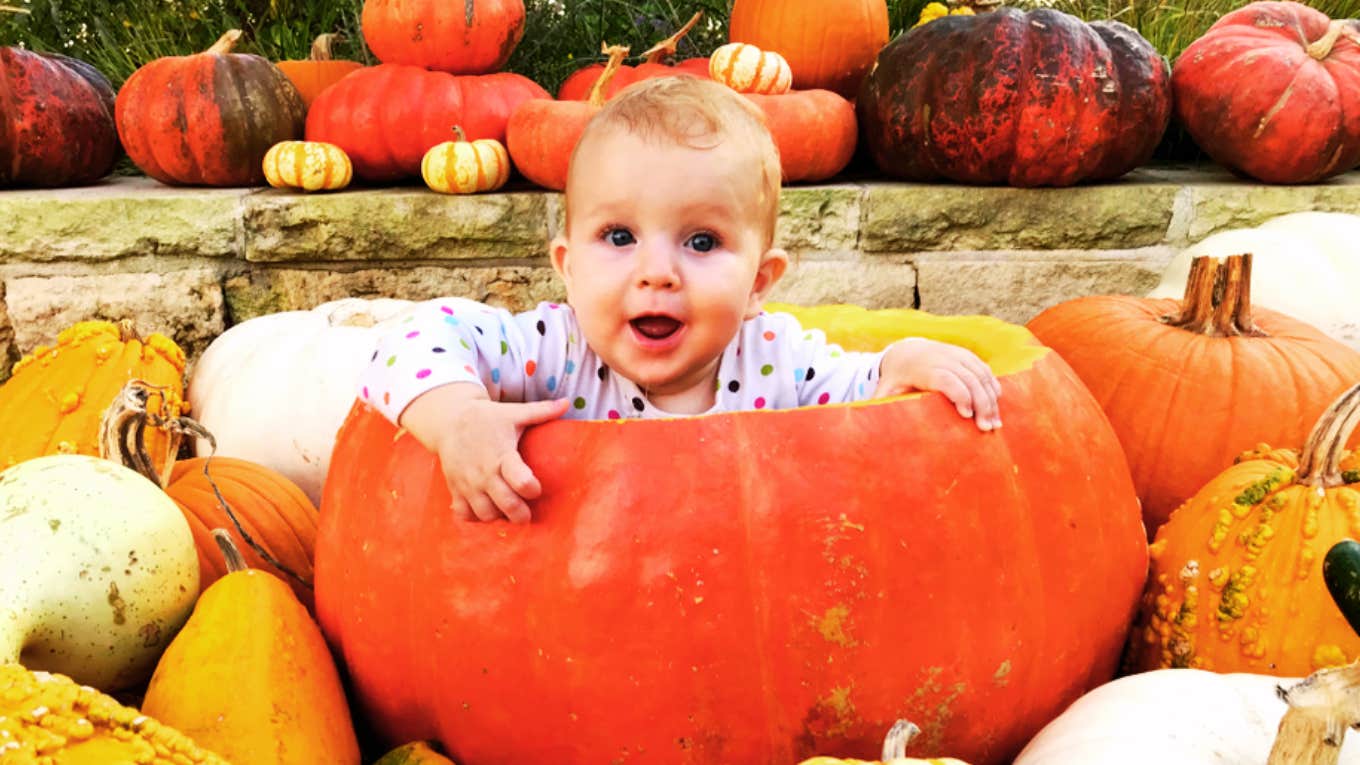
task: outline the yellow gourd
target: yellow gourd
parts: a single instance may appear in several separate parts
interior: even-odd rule
[[[430,148],[422,158],[421,169],[422,178],[431,190],[450,194],[468,194],[499,189],[508,181],[510,170],[510,159],[504,144],[494,139],[468,140],[461,126],[454,125],[453,130],[457,139],[440,143]]]
[[[268,572],[246,568],[227,531],[216,529],[213,534],[227,559],[229,573],[204,590],[188,622],[163,655],[150,682],[142,707],[145,713],[174,726],[233,761],[245,765],[359,765],[359,751],[344,693],[332,658],[320,630],[285,582]]]
[[[906,758],[906,748],[909,742],[920,733],[919,727],[907,720],[899,719],[890,729],[885,737],[881,759],[873,761],[827,756],[818,756],[803,760],[799,765],[968,765],[968,763],[952,758]]]

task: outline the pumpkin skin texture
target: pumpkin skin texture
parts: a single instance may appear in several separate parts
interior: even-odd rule
[[[162,389],[155,405],[164,416],[175,417],[181,413],[185,354],[172,340],[156,332],[143,340],[130,322],[87,321],[78,323],[62,331],[53,346],[39,346],[15,365],[13,376],[0,387],[0,469],[42,455],[63,453],[100,454],[100,421],[128,380],[139,379]],[[161,429],[149,428],[145,434],[147,449],[159,471],[170,459],[171,438]]]
[[[1245,454],[1211,480],[1171,516],[1150,548],[1151,567],[1139,619],[1131,633],[1127,666],[1136,671],[1173,667],[1283,675],[1303,675],[1360,658],[1360,640],[1330,597],[1322,570],[1326,554],[1333,545],[1353,533],[1352,519],[1360,512],[1360,484],[1347,484],[1340,464],[1344,445],[1360,420],[1360,386],[1357,382],[1323,413],[1302,450],[1272,449],[1266,445]]]
[[[0,651],[0,663],[20,663],[32,669],[57,672],[104,691],[120,690],[145,682],[161,652],[189,614],[198,591],[198,565],[189,528],[179,510],[155,485],[131,470],[97,457],[82,455],[52,455],[29,460],[0,473],[0,579]]]
[[[507,151],[500,142],[489,139],[468,141],[460,126],[454,126],[456,139],[436,145],[425,154],[421,166],[421,174],[428,187],[441,193],[466,194],[497,190],[507,182],[510,174],[510,161]]]
[[[1250,305],[1250,293],[1236,293],[1245,302],[1233,309],[1228,298],[1213,305],[1213,284],[1233,269],[1234,257],[1215,274],[1216,260],[1202,257],[1187,282],[1189,300],[1154,299],[1125,296],[1090,296],[1067,301],[1042,312],[1027,325],[1042,342],[1060,352],[1102,405],[1122,443],[1141,499],[1149,538],[1172,513],[1243,452],[1259,443],[1302,444],[1320,412],[1349,384],[1360,378],[1360,354],[1290,316]],[[1216,310],[1230,318],[1249,314],[1251,326],[1263,334],[1240,333],[1229,324],[1224,330],[1208,321],[1181,329],[1162,319],[1200,315]],[[1250,268],[1243,272],[1242,289],[1250,283]]]
[[[784,183],[815,182],[831,178],[847,166],[855,153],[858,129],[854,105],[829,90],[805,90],[776,95],[749,94],[745,96],[759,107],[765,116],[767,124],[779,150]]]
[[[89,64],[65,56],[35,53],[15,47],[0,47],[0,186],[63,186],[88,184],[110,173],[118,154],[118,139],[114,122],[114,93],[107,79]]]
[[[115,114],[118,132],[129,157],[146,174],[165,184],[232,187],[264,185],[262,161],[271,145],[302,137],[306,110],[296,89],[277,67],[259,55],[230,53],[241,32],[232,29],[205,53],[156,59],[135,71],[118,92]]]
[[[360,765],[359,751],[344,692],[333,659],[317,625],[284,582],[267,572],[249,569],[239,559],[227,561],[231,571],[203,592],[183,629],[167,647],[150,681],[141,711],[179,729],[199,743],[220,753],[232,762],[265,765]]]
[[[869,403],[645,421],[558,421],[526,431],[520,450],[544,488],[529,525],[456,523],[435,457],[363,404],[356,406],[339,434],[323,502],[316,561],[318,618],[345,664],[369,720],[386,741],[440,740],[459,763],[513,762],[545,757],[560,765],[606,762],[625,746],[657,763],[788,763],[817,754],[868,757],[880,752],[883,732],[902,713],[920,719],[924,746],[981,765],[1008,761],[1034,732],[1083,691],[1111,677],[1146,570],[1145,542],[1122,453],[1098,408],[1058,356],[1004,322],[840,306],[802,311],[803,326],[829,328],[832,341],[860,350],[915,332],[965,344],[994,365],[1004,387],[1005,428],[982,435],[937,393]],[[929,448],[845,450],[846,443],[914,444],[928,431]],[[1005,575],[979,577],[972,551],[986,549],[987,566]],[[536,736],[511,734],[533,719]],[[909,626],[947,623],[948,633]],[[419,598],[409,595],[412,577],[420,579]],[[437,549],[408,542],[438,538]]]
[[[447,140],[452,125],[461,125],[469,139],[493,139],[505,144],[507,123],[513,111],[524,101],[539,99],[552,100],[546,90],[519,74],[505,73],[461,77],[411,66],[384,64],[357,71],[322,93],[308,114],[306,134],[308,141],[325,141],[341,147],[351,158],[356,176],[371,182],[386,182],[408,177],[420,177],[421,160],[430,148]]]
[[[1177,117],[1200,147],[1217,162],[1238,174],[1273,183],[1310,183],[1345,172],[1360,164],[1360,24],[1351,20],[1330,20],[1324,13],[1297,2],[1255,2],[1225,15],[1178,57],[1172,76]]]
[[[335,145],[322,142],[286,141],[271,147],[263,159],[263,168],[266,180],[272,187],[297,189],[305,191],[336,190],[346,188],[352,177],[352,164],[344,151]]]
[[[276,66],[294,85],[302,99],[305,109],[309,109],[317,97],[328,87],[364,65],[359,62],[333,59],[331,49],[333,43],[340,35],[329,33],[318,36],[313,43],[309,58],[305,60],[288,60],[277,62]]]
[[[762,51],[754,46],[740,43],[730,43],[716,49],[710,58],[710,77],[742,93],[756,93],[775,95],[787,92],[791,86],[791,72],[787,62],[778,53]]]
[[[364,0],[361,24],[366,44],[383,63],[409,65],[457,74],[486,74],[502,70],[524,33],[525,8],[522,0]]]
[[[225,760],[201,748],[181,733],[93,689],[80,686],[64,675],[30,671],[17,664],[0,664],[0,741],[4,741],[5,762],[15,765],[104,765],[130,763],[141,765],[227,765]],[[43,708],[45,713],[35,718],[32,712]]]
[[[883,46],[888,43],[889,22],[886,2],[881,0],[736,0],[732,8],[729,27],[729,41],[751,44],[763,50],[780,53],[791,66],[794,87],[798,89],[827,89],[849,99],[855,98],[862,82]]]
[[[1266,763],[1287,705],[1280,698],[1276,687],[1288,687],[1293,679],[1250,673],[1223,674],[1193,669],[1162,669],[1119,678],[1086,694],[1040,731],[1015,760],[1014,765],[1145,765],[1155,763]],[[1360,765],[1360,743],[1348,735],[1340,748],[1340,762],[1346,765]]]
[[[1149,160],[1168,123],[1171,109],[1170,75],[1165,59],[1132,29],[1118,22],[1085,23],[1073,16],[1046,8],[1025,12],[1003,6],[988,14],[946,16],[905,32],[884,48],[860,95],[858,106],[864,139],[875,164],[888,175],[908,181],[948,180],[973,184],[1007,184],[1020,187],[1059,186],[1118,177]]]

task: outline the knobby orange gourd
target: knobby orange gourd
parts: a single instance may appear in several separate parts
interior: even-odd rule
[[[1360,640],[1332,601],[1323,580],[1322,565],[1329,547],[1342,539],[1360,536],[1360,474],[1344,466],[1345,443],[1360,421],[1360,384],[1355,384],[1322,413],[1302,449],[1273,449],[1263,444],[1223,470],[1171,516],[1151,547],[1152,566],[1138,621],[1130,638],[1128,664],[1134,671],[1168,667],[1192,667],[1215,671],[1300,676],[1360,658]]]
[[[1229,257],[1224,264],[1211,257],[1194,260],[1182,301],[1121,296],[1093,296],[1067,301],[1042,312],[1027,325],[1037,337],[1064,357],[1102,405],[1123,445],[1142,503],[1149,539],[1177,506],[1188,499],[1244,451],[1262,442],[1287,445],[1303,443],[1320,412],[1347,386],[1360,379],[1360,354],[1307,324],[1280,313],[1250,305],[1251,255]]]
[[[597,765],[628,751],[653,762],[791,763],[820,752],[876,754],[888,725],[905,713],[921,725],[923,751],[941,751],[979,765],[1006,763],[1038,729],[1084,691],[1112,677],[1146,573],[1146,543],[1124,458],[1100,408],[1058,355],[1036,343],[1025,329],[990,318],[962,318],[841,306],[799,311],[804,326],[829,328],[831,341],[862,351],[912,333],[960,343],[988,361],[1001,379],[1004,428],[984,435],[937,392],[859,403],[661,420],[555,422],[526,431],[520,450],[544,487],[530,525],[458,522],[433,455],[374,411],[358,404],[340,430],[325,490],[316,557],[318,618],[346,667],[367,717],[385,741],[439,740],[456,763],[550,761],[560,765]],[[523,735],[522,720],[533,718],[536,735]]]

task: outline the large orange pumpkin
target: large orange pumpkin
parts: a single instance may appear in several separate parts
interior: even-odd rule
[[[404,64],[457,74],[487,74],[502,70],[524,33],[525,11],[523,0],[364,0],[361,20],[362,32],[368,46],[380,61],[391,64]]]
[[[1280,444],[1302,443],[1318,414],[1346,386],[1360,379],[1360,354],[1302,321],[1250,304],[1250,256],[1233,256],[1223,265],[1211,257],[1194,260],[1183,301],[1117,296],[1083,297],[1054,306],[1032,319],[1028,326],[1042,342],[1060,352],[1102,404],[1122,443],[1138,490],[1149,538],[1177,506],[1188,499],[1239,454],[1261,442]]]
[[[791,763],[819,753],[870,759],[881,751],[882,733],[898,716],[910,716],[923,728],[922,750],[945,751],[979,765],[1007,762],[1038,729],[1089,688],[1111,678],[1146,574],[1146,543],[1122,452],[1099,407],[1061,359],[1022,329],[995,319],[832,307],[801,312],[804,326],[829,327],[832,340],[862,350],[914,333],[962,343],[991,363],[1002,383],[1004,428],[982,434],[937,392],[863,403],[661,420],[555,422],[527,431],[520,450],[544,486],[530,525],[457,522],[434,456],[371,409],[357,404],[339,434],[324,494],[316,560],[318,618],[345,665],[368,718],[388,743],[437,738],[458,763],[544,762],[597,765],[624,757],[650,763]]]
[[[736,0],[732,7],[729,30],[729,41],[752,44],[763,50],[778,52],[788,61],[793,75],[793,86],[798,89],[829,89],[847,98],[855,99],[862,81],[873,65],[878,52],[888,43],[889,19],[885,0]]]
[[[1355,384],[1323,412],[1302,450],[1257,448],[1212,479],[1162,526],[1151,549],[1152,565],[1139,620],[1130,638],[1129,665],[1136,670],[1178,667],[1299,677],[1324,667],[1345,664],[1360,658],[1360,639],[1334,604],[1324,583],[1323,563],[1330,546],[1355,535],[1360,511],[1360,476],[1345,474],[1342,462],[1346,440],[1360,422],[1360,384]]]
[[[305,108],[309,108],[322,91],[349,74],[363,67],[360,62],[334,59],[332,53],[332,44],[342,36],[333,33],[321,34],[314,40],[308,60],[280,60],[276,65],[294,85],[303,101]]]

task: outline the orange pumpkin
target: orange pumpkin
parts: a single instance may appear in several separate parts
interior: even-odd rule
[[[847,166],[854,155],[857,142],[857,120],[853,104],[830,90],[804,90],[775,95],[749,94],[744,95],[759,107],[765,116],[766,123],[779,150],[783,179],[785,183],[822,181],[831,178]]]
[[[520,104],[511,115],[506,128],[506,146],[513,164],[525,178],[542,187],[560,191],[565,190],[571,155],[590,119],[605,103],[604,93],[629,51],[629,47],[602,45],[602,51],[609,56],[609,61],[595,83],[586,101],[558,101],[543,99],[527,100]]]
[[[1194,260],[1183,301],[1119,296],[1084,297],[1053,306],[1028,323],[1038,339],[1061,353],[1101,403],[1123,445],[1140,496],[1149,538],[1171,513],[1241,453],[1259,443],[1301,443],[1312,427],[1313,420],[1344,387],[1360,379],[1360,353],[1291,317],[1250,305],[1250,256],[1234,256],[1224,265],[1209,257]]]
[[[276,66],[294,84],[307,110],[319,94],[332,84],[358,69],[363,68],[363,64],[353,61],[332,59],[332,45],[343,37],[339,34],[329,33],[318,36],[312,44],[309,58],[305,60],[288,60],[277,62]]]
[[[790,763],[819,752],[877,753],[885,730],[903,713],[920,721],[923,747],[982,765],[1007,763],[1030,737],[1087,689],[1112,677],[1146,573],[1146,542],[1122,452],[1097,404],[1057,354],[1036,344],[1023,328],[985,317],[944,317],[843,306],[799,311],[803,326],[826,328],[832,341],[860,351],[915,334],[962,343],[992,365],[1002,384],[1005,427],[982,434],[937,392],[862,403],[657,420],[557,421],[526,431],[520,450],[544,488],[529,525],[460,522],[450,513],[448,492],[433,455],[370,408],[358,404],[339,432],[324,495],[316,558],[318,618],[345,665],[372,724],[385,741],[439,740],[456,762],[551,762],[557,765],[600,765],[629,750],[645,762]],[[524,719],[534,719],[535,735],[523,735]]]
[[[1343,470],[1344,445],[1360,420],[1360,384],[1355,384],[1322,413],[1301,451],[1260,446],[1210,480],[1162,526],[1151,549],[1151,570],[1139,617],[1130,638],[1128,664],[1134,670],[1180,667],[1298,677],[1360,658],[1360,639],[1334,604],[1324,583],[1323,563],[1330,546],[1355,534],[1360,511],[1360,484]]]
[[[620,90],[637,81],[654,77],[691,75],[702,77],[709,77],[709,61],[707,57],[686,59],[673,65],[666,63],[666,59],[675,55],[679,43],[703,16],[700,10],[676,33],[652,46],[642,54],[644,62],[635,67],[621,65],[613,79],[604,88],[604,100],[611,98]],[[564,80],[557,93],[558,100],[588,100],[593,87],[606,67],[606,63],[596,63],[578,69]]]
[[[524,31],[525,11],[523,0],[364,0],[361,21],[362,33],[369,48],[380,61],[390,64],[404,64],[456,74],[487,74],[501,71],[521,39]]]
[[[787,61],[792,71],[794,87],[800,89],[828,89],[850,99],[857,97],[860,84],[873,65],[878,52],[888,43],[889,21],[886,0],[736,0],[732,7],[729,28],[729,41],[749,43],[765,51],[779,52]]]
[[[156,332],[142,340],[129,320],[116,323],[105,321],[80,322],[60,332],[54,346],[39,346],[15,365],[13,375],[0,388],[0,469],[34,457],[62,453],[98,455],[100,448],[100,425],[105,412],[130,380],[142,380],[153,389],[148,406],[157,417],[177,418],[185,406],[182,400],[185,353],[169,338]],[[145,445],[155,472],[160,472],[173,457],[170,434],[154,426],[144,433]]]

